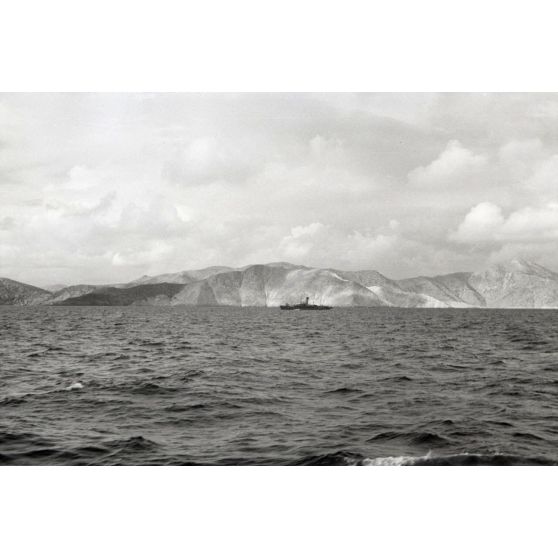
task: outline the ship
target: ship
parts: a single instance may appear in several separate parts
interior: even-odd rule
[[[305,301],[298,304],[293,305],[289,304],[280,305],[280,310],[328,310],[332,308],[331,306],[311,304],[309,302],[309,297],[306,297]]]

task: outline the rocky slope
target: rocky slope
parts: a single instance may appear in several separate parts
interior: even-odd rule
[[[155,306],[168,305],[172,299],[184,286],[179,284],[159,283],[161,284],[138,285],[130,288],[102,287],[82,295],[53,302],[50,304],[69,306],[116,306],[139,305]]]
[[[397,281],[388,278],[376,271],[372,270],[352,271],[330,270],[342,277],[359,283],[365,286],[372,292],[387,306],[408,307],[432,307],[436,308],[445,307],[449,307],[450,305],[441,300],[422,292],[400,287]]]
[[[0,278],[0,305],[32,305],[44,303],[51,297],[51,293],[43,289],[9,279],[5,278]]]
[[[53,293],[48,303],[54,304],[65,301],[65,300],[83,296],[84,295],[94,292],[96,290],[105,287],[101,285],[95,285],[80,284],[76,285],[65,287]]]
[[[470,286],[483,297],[486,306],[500,308],[558,308],[558,274],[539,265],[525,260],[516,259],[509,262],[493,266],[482,272],[471,274],[468,281]]]
[[[425,295],[431,298],[439,301],[451,307],[485,306],[485,299],[468,283],[472,273],[454,273],[452,274],[430,277],[421,276],[397,281],[398,287],[402,290],[408,292]]]
[[[400,288],[406,291],[425,294],[454,307],[465,306],[499,308],[558,308],[558,274],[538,264],[522,259],[514,259],[508,262],[493,265],[480,272],[472,273],[460,273],[431,277],[418,277],[397,281]]]
[[[261,265],[254,265],[243,269],[214,275],[202,281],[185,286],[183,290],[174,297],[172,304],[259,306],[278,306],[285,303],[296,303],[308,296],[313,303],[340,306],[380,306],[384,305],[376,295],[364,286],[344,278],[329,270]]]
[[[308,296],[313,303],[342,307],[347,306],[383,306],[437,308],[460,307],[531,308],[558,308],[558,274],[534,263],[523,260],[513,260],[507,263],[495,265],[476,273],[465,272],[431,277],[423,276],[400,280],[392,280],[373,270],[349,271],[310,268],[282,262],[233,269],[226,267],[215,267],[150,277],[145,276],[126,284],[96,286],[92,285],[74,285],[53,293],[7,279],[0,280],[0,304],[110,305],[133,305],[276,306],[285,303],[296,303]]]
[[[232,268],[224,266],[214,266],[198,270],[189,270],[176,273],[171,273],[154,276],[145,275],[125,285],[129,287],[137,285],[146,284],[171,283],[180,284],[186,284],[205,279],[216,274],[234,270]]]

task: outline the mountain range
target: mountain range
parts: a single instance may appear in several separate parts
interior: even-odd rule
[[[0,305],[125,305],[170,306],[178,305],[201,306],[260,306],[275,307],[285,303],[296,303],[308,296],[313,303],[342,307],[358,306],[381,307],[461,308],[474,307],[505,308],[558,308],[558,274],[536,263],[521,259],[515,259],[508,262],[493,265],[480,272],[463,272],[434,276],[422,276],[399,280],[390,279],[375,270],[351,271],[314,268],[282,262],[234,268],[219,266],[153,276],[143,276],[128,283],[108,285],[95,285],[81,284],[48,290],[0,277]]]

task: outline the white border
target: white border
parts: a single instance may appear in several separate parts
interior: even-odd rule
[[[180,2],[174,1],[20,1],[2,5],[0,43],[0,91],[557,91],[555,14],[551,3],[534,0],[528,2],[473,0],[467,2],[391,0],[387,2],[229,1]],[[542,556],[555,547],[553,522],[557,490],[555,469],[345,468],[341,469],[235,468],[181,469],[177,468],[4,468],[0,470],[0,519],[3,556],[119,556],[363,556]]]
[[[259,0],[205,0],[201,2],[170,0],[49,0],[21,0],[2,6],[0,41],[0,90],[9,91],[548,91],[558,90],[558,78],[555,70],[556,36],[553,4],[544,0],[516,1],[469,0],[465,2],[394,0],[387,2],[356,0],[283,0],[279,3]]]
[[[133,468],[12,467],[1,470],[2,505],[0,509],[3,555],[15,558],[22,556],[87,557],[222,556],[247,557],[390,556],[460,557],[483,556],[546,556],[555,546],[555,516],[552,512],[558,495],[555,468],[395,468],[285,468],[274,467],[182,468],[177,467]]]

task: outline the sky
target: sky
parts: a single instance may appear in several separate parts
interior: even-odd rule
[[[373,269],[393,278],[479,270],[494,263],[522,256],[558,271],[558,94],[221,94],[47,94],[0,94],[0,275],[35,285],[126,282],[140,276],[220,265],[236,266],[277,261],[350,270]]]

